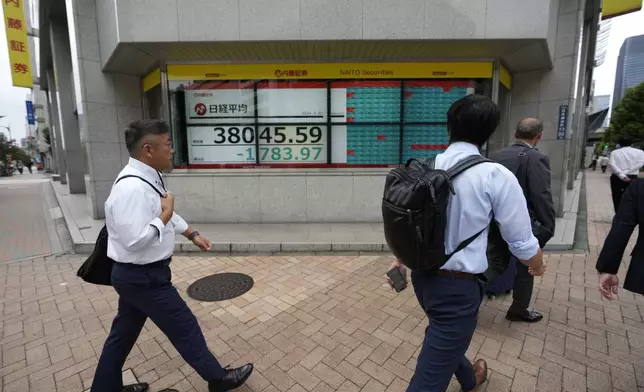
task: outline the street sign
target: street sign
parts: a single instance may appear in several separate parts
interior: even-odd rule
[[[557,135],[557,140],[565,140],[566,136],[566,132],[568,112],[568,105],[561,105],[559,108],[559,115]]]
[[[35,117],[33,104],[32,101],[26,101],[26,106],[27,114],[28,124],[33,125],[36,123]]]

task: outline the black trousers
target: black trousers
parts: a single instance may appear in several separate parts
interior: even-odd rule
[[[225,374],[224,370],[209,350],[196,318],[171,283],[171,272],[168,261],[163,263],[155,263],[154,267],[137,266],[115,263],[112,273],[112,284],[119,295],[118,310],[102,352],[90,392],[119,392],[123,387],[122,368],[148,317],[154,322],[167,337],[183,358],[206,381],[220,380]]]
[[[511,310],[519,312],[527,310],[529,308],[534,286],[534,277],[530,275],[528,267],[517,259],[516,261],[517,269],[513,289],[513,303],[510,309]]]
[[[630,184],[630,182],[626,182],[621,180],[617,175],[613,174],[610,178],[610,183],[613,203],[615,212],[617,211],[621,202],[622,197],[624,193]],[[638,178],[638,176],[632,175],[627,176],[632,179]]]
[[[484,291],[482,282],[475,278],[467,279],[424,274],[412,271],[411,277],[414,290],[420,305],[427,315],[429,322],[414,374],[406,392],[445,392],[454,374],[464,391],[471,391],[476,385],[476,379],[472,365],[465,355],[477,325],[478,314]]]

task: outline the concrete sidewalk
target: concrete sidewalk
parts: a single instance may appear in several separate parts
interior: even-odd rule
[[[264,253],[301,252],[314,253],[337,252],[387,252],[388,248],[384,236],[382,223],[335,223],[321,224],[315,223],[293,224],[204,224],[196,223],[192,225],[213,242],[213,253]],[[98,234],[105,221],[92,219],[87,212],[87,200],[85,195],[75,195],[69,194],[66,187],[58,182],[51,182],[55,192],[74,243],[74,248],[77,253],[91,253]],[[555,236],[547,245],[546,250],[553,251],[561,251],[573,249],[582,177],[581,173],[574,185],[574,189],[566,194],[563,218],[557,218]],[[197,252],[198,248],[181,236],[177,236],[175,252]]]

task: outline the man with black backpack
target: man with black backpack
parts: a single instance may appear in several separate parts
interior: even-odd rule
[[[107,240],[107,256],[114,261],[111,272],[111,284],[118,294],[118,310],[100,357],[90,392],[146,392],[150,387],[145,383],[123,386],[122,377],[122,368],[146,321],[149,317],[169,339],[182,357],[208,384],[209,392],[222,392],[235,389],[243,385],[253,371],[253,366],[249,364],[233,369],[224,369],[209,350],[198,321],[172,284],[170,266],[174,249],[175,233],[184,235],[203,251],[210,250],[210,242],[189,226],[174,210],[174,198],[166,189],[160,172],[171,168],[173,151],[167,122],[157,120],[143,120],[130,123],[125,131],[125,142],[131,157],[127,165],[117,177],[105,205]],[[166,388],[166,392],[177,392]]]
[[[488,227],[494,217],[502,236],[515,256],[528,266],[531,275],[540,276],[545,272],[545,267],[539,245],[530,228],[530,219],[522,190],[515,176],[503,166],[482,158],[479,151],[498,126],[500,119],[499,109],[488,97],[469,95],[455,102],[448,111],[447,118],[450,144],[447,150],[432,160],[413,165],[409,161],[405,169],[394,169],[387,178],[383,200],[383,216],[386,240],[397,259],[389,270],[398,270],[406,280],[406,266],[411,268],[412,283],[419,302],[429,319],[429,325],[408,392],[445,392],[452,376],[456,376],[464,391],[475,391],[487,378],[487,363],[482,359],[472,364],[465,355],[476,327],[478,312],[484,293],[484,286],[481,277],[488,267],[486,254]],[[390,285],[399,287],[393,279],[387,278]]]

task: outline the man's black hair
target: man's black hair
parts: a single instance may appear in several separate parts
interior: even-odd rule
[[[543,122],[536,118],[525,118],[518,123],[516,130],[515,135],[517,139],[530,140],[534,139],[543,132]]]
[[[622,136],[618,138],[617,143],[618,144],[622,147],[624,147],[631,146],[633,143],[633,139],[627,136]]]
[[[450,137],[450,143],[457,142],[467,142],[475,145],[480,148],[489,139],[500,123],[500,111],[498,107],[490,98],[480,95],[468,95],[454,102],[448,111],[447,116],[448,129]]]
[[[126,146],[131,156],[135,156],[139,149],[141,140],[148,135],[161,135],[169,133],[169,126],[165,121],[161,120],[148,119],[146,120],[140,120],[132,121],[127,127],[124,132]]]

